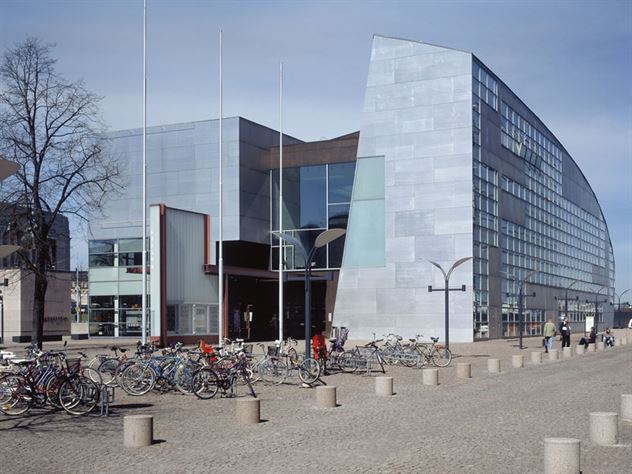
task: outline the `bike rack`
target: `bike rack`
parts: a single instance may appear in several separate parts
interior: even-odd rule
[[[115,401],[115,387],[109,387],[103,384],[100,388],[100,394],[99,401],[100,413],[96,416],[103,417],[103,416],[110,417],[109,405]]]

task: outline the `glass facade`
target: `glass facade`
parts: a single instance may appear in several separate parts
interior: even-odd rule
[[[480,99],[495,110],[498,111],[498,83],[490,73],[483,67],[473,61],[473,84],[472,82],[473,93],[475,97]]]
[[[473,145],[474,229],[474,337],[488,337],[490,303],[489,286],[490,248],[500,252],[500,301],[502,317],[502,335],[508,337],[519,335],[518,302],[519,281],[532,271],[536,272],[528,279],[531,284],[559,289],[555,311],[555,319],[566,312],[571,322],[582,323],[590,316],[602,314],[603,307],[588,298],[570,298],[566,302],[564,290],[572,285],[574,291],[593,293],[606,289],[602,297],[611,293],[614,285],[614,259],[605,221],[600,213],[591,213],[563,196],[564,160],[570,159],[544,128],[534,125],[537,121],[514,109],[502,95],[505,89],[499,91],[498,84],[483,66],[473,61]],[[491,129],[483,130],[486,136],[498,132],[501,148],[512,155],[501,155],[505,161],[513,155],[522,159],[521,183],[484,163],[481,147],[482,123]],[[524,308],[524,335],[538,335],[548,317],[541,298],[539,303],[526,302]],[[498,116],[500,130],[494,131],[496,120],[482,120],[482,112]],[[495,112],[480,109],[484,101]],[[499,207],[505,208],[500,219]]]
[[[355,166],[353,162],[283,168],[283,231],[299,239],[305,248],[309,250],[313,247],[316,237],[325,230],[333,228],[347,228],[351,203]],[[314,268],[323,269],[341,267],[345,236],[316,251]],[[272,195],[270,213],[271,231],[278,231],[279,227],[278,219],[279,169],[270,171],[271,195]],[[290,245],[283,243],[284,260],[287,270],[298,270],[304,268],[303,257]],[[271,234],[271,269],[278,270],[279,240]]]
[[[112,240],[94,240],[89,242],[89,331],[92,336],[140,336],[142,332],[142,239],[114,239]],[[148,296],[147,305],[150,309],[150,297]]]

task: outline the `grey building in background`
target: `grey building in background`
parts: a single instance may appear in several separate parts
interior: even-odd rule
[[[103,215],[90,221],[91,240],[89,245],[90,317],[92,335],[115,336],[138,336],[140,332],[142,233],[142,129],[114,132],[110,136],[113,152],[119,156],[124,167],[121,193],[110,196]],[[148,128],[147,151],[148,204],[164,204],[170,207],[210,215],[211,260],[215,261],[219,229],[217,219],[219,204],[219,120],[203,121]],[[261,153],[279,142],[279,132],[238,117],[223,119],[223,237],[225,241],[238,241],[269,245],[269,175],[267,169],[262,169],[259,160]],[[290,144],[300,141],[285,135],[285,143]],[[186,271],[172,266],[171,271]],[[217,277],[213,282],[217,288]]]
[[[605,219],[590,185],[562,144],[530,109],[496,75],[471,53],[417,42],[376,36],[373,42],[360,132],[308,144],[287,136],[284,140],[283,229],[311,248],[317,235],[331,228],[347,228],[347,235],[316,252],[313,310],[315,330],[347,325],[354,339],[395,332],[404,336],[444,336],[444,300],[441,292],[429,293],[428,286],[443,288],[443,276],[428,261],[437,261],[445,268],[464,256],[473,258],[452,273],[451,287],[465,286],[467,291],[450,294],[450,340],[455,341],[516,336],[519,332],[517,298],[519,282],[529,276],[524,314],[526,335],[539,335],[546,319],[568,317],[578,332],[598,322],[600,329],[613,323],[614,257]],[[153,294],[160,288],[159,305],[151,304],[152,335],[192,340],[199,334],[217,334],[216,242],[218,235],[218,120],[150,128],[148,138],[148,202],[152,207],[152,233],[160,228],[161,249],[150,249],[156,259],[160,251],[160,283],[152,281]],[[303,333],[304,300],[301,265],[294,248],[271,237],[279,227],[278,132],[238,117],[223,120],[225,308],[221,310],[228,336],[276,339],[279,317],[283,317],[287,336],[300,337]],[[91,222],[90,263],[90,318],[92,335],[138,336],[140,332],[141,196],[141,130],[112,133],[113,148],[128,166],[123,191],[110,199],[104,216]],[[277,315],[277,264],[280,251],[286,268],[284,315]]]
[[[376,36],[373,43],[360,134],[357,165],[344,258],[336,300],[335,323],[351,327],[358,338],[391,332],[407,335],[443,335],[443,293],[428,293],[428,285],[443,288],[443,277],[427,260],[437,261],[446,269],[458,258],[473,256],[473,260],[454,271],[450,286],[466,285],[466,291],[451,294],[451,340],[457,341],[518,335],[517,297],[519,282],[533,270],[526,292],[537,296],[526,299],[525,334],[538,335],[545,320],[568,316],[575,329],[583,331],[596,315],[606,325],[612,324],[612,307],[602,300],[611,300],[614,289],[614,257],[605,219],[590,185],[564,147],[545,125],[499,78],[471,53],[417,42]]]

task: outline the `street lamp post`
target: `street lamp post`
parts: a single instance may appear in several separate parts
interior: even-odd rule
[[[272,232],[275,236],[289,243],[299,250],[299,253],[303,255],[305,266],[305,358],[310,358],[311,326],[311,266],[317,250],[325,246],[345,234],[347,230],[341,229],[329,229],[319,234],[316,238],[314,245],[308,252],[300,241],[295,237],[285,233],[279,232]]]
[[[581,280],[574,280],[565,288],[564,305],[564,318],[568,318],[568,303],[569,299],[568,294],[568,290],[573,286]],[[574,298],[569,298],[572,300],[579,300],[579,296],[575,296]],[[556,301],[559,298],[555,297]]]
[[[444,317],[445,337],[445,346],[446,350],[449,349],[449,291],[466,291],[466,284],[458,288],[449,288],[449,279],[454,269],[473,257],[465,257],[456,261],[446,273],[440,264],[433,261],[427,260],[441,271],[444,277],[444,288],[440,289],[434,288],[430,284],[428,287],[428,292],[439,291],[445,291],[445,313]]]
[[[527,295],[524,294],[524,287],[530,277],[537,273],[537,271],[533,270],[528,272],[524,278],[519,281],[519,290],[518,294],[507,294],[507,296],[518,296],[519,324],[519,349],[521,350],[526,348],[523,345],[524,314],[523,313],[524,299]],[[536,296],[535,292],[528,296]]]
[[[604,285],[595,293],[595,297],[594,302],[595,306],[594,321],[594,326],[596,331],[598,332],[599,326],[598,327],[599,321],[599,303],[603,302],[604,304],[608,301],[607,299],[599,300],[599,295],[603,289],[608,288]],[[585,303],[589,303],[593,301],[591,301],[587,299]]]
[[[618,294],[615,291],[615,295],[617,298],[618,303],[617,310],[618,311],[622,310],[621,309],[621,299],[625,293],[626,293],[631,290],[632,290],[632,288],[631,288],[624,290],[622,293]]]

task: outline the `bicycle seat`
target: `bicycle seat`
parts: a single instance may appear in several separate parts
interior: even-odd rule
[[[435,343],[439,341],[439,337],[432,337],[430,338],[434,343],[435,341]]]

